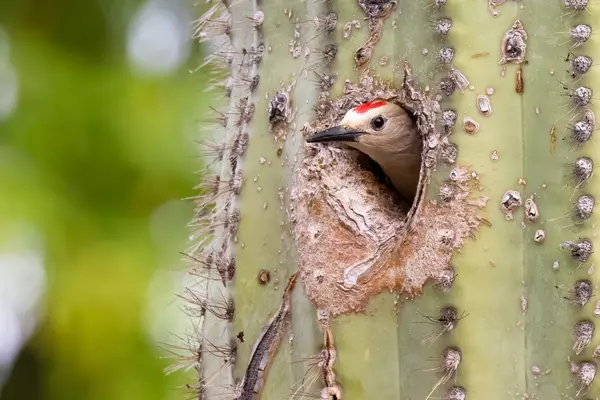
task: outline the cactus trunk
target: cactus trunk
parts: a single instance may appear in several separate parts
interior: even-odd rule
[[[199,399],[414,399],[599,398],[594,358],[596,301],[591,295],[598,282],[593,251],[596,239],[593,203],[598,191],[593,174],[596,73],[593,61],[600,58],[594,35],[585,36],[600,8],[581,0],[477,1],[323,1],[243,0],[216,4],[199,23],[199,37],[209,41],[217,73],[215,93],[228,97],[220,127],[210,127],[216,160],[207,171],[194,227],[197,231],[191,251],[196,284],[186,290],[194,323],[194,365],[200,376],[193,388]],[[358,165],[354,151],[305,144],[305,136],[320,126],[338,122],[344,110],[380,93],[397,95],[415,115],[425,142],[419,194],[412,205],[393,207],[391,189],[373,178],[373,172]],[[372,250],[373,265],[361,261],[372,243],[386,243]],[[361,229],[381,217],[377,230]],[[348,185],[356,185],[347,197],[338,194]]]

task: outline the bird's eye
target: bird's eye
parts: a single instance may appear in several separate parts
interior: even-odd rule
[[[383,129],[384,125],[385,127],[386,119],[382,116],[381,115],[376,117],[371,120],[371,126],[374,130],[378,131],[382,129]]]

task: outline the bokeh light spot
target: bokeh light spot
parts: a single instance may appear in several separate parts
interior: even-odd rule
[[[151,0],[142,5],[130,23],[127,48],[129,59],[133,69],[138,73],[146,75],[165,75],[173,72],[187,59],[190,49],[190,43],[189,39],[190,31],[189,27],[190,21],[187,12],[178,1],[171,1]]]

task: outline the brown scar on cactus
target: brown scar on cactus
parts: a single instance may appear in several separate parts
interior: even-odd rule
[[[336,314],[363,310],[371,296],[385,289],[398,289],[412,296],[419,295],[427,281],[440,282],[447,274],[453,254],[470,237],[483,221],[478,215],[478,210],[485,203],[471,202],[470,195],[478,186],[477,175],[467,166],[458,166],[452,170],[448,183],[450,195],[441,203],[425,198],[431,173],[435,169],[442,134],[437,125],[437,117],[440,112],[439,103],[413,88],[410,67],[405,63],[402,87],[397,91],[389,83],[378,80],[365,70],[357,83],[346,82],[344,96],[334,101],[322,96],[317,111],[317,121],[311,126],[304,126],[305,136],[336,125],[349,109],[377,98],[397,103],[413,117],[422,141],[422,149],[418,183],[412,204],[403,199],[392,189],[359,164],[362,153],[332,146],[308,146],[293,187],[291,217],[298,250],[300,271],[307,294],[317,307]]]
[[[296,283],[299,274],[296,272],[289,278],[288,283],[284,291],[280,307],[278,311],[260,335],[255,344],[243,379],[239,386],[239,390],[235,397],[238,400],[254,400],[259,398],[265,382],[267,371],[281,342],[284,333],[288,326],[291,313],[291,306],[292,302],[291,295]]]
[[[521,65],[519,65],[519,66],[516,73],[516,79],[515,92],[518,94],[523,94],[524,90],[523,70]]]
[[[311,387],[320,377],[323,383],[320,392],[320,398],[324,400],[342,400],[342,390],[336,379],[336,375],[333,369],[337,356],[337,352],[334,341],[333,334],[329,325],[329,316],[327,315],[323,320],[319,320],[320,327],[323,332],[323,346],[318,355],[309,357],[305,360],[309,361],[309,367],[300,382],[294,389],[290,399],[295,399],[297,395],[301,398],[307,395],[303,390]]]
[[[382,32],[385,19],[391,14],[397,2],[393,0],[359,0],[358,3],[365,13],[369,22],[370,35],[366,42],[358,49],[356,51],[354,56],[355,66],[357,69],[367,64],[371,59],[372,53],[374,48],[379,41],[381,37]]]
[[[332,332],[328,324],[323,327],[324,335],[324,347],[320,354],[322,374],[323,375],[324,387],[321,392],[321,398],[325,399],[342,400],[342,391],[336,380],[336,376],[333,367],[335,363],[337,353]]]

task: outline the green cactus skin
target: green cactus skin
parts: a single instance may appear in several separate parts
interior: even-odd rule
[[[236,260],[235,278],[224,287],[220,281],[201,282],[208,294],[223,293],[234,297],[236,306],[233,324],[207,313],[197,335],[202,339],[223,347],[242,330],[246,341],[238,343],[235,368],[222,368],[223,360],[204,350],[198,394],[200,399],[235,398],[235,384],[244,376],[255,341],[278,309],[287,278],[297,270],[294,244],[286,211],[289,206],[289,192],[303,147],[302,126],[311,121],[319,93],[317,74],[334,74],[337,80],[330,92],[332,99],[341,96],[345,79],[356,80],[363,68],[370,67],[376,76],[401,84],[401,61],[410,61],[416,82],[433,95],[450,67],[458,68],[469,80],[471,86],[441,101],[442,109],[454,108],[459,116],[449,140],[459,147],[458,165],[470,165],[478,175],[480,189],[475,194],[490,198],[482,215],[488,222],[452,261],[458,275],[451,289],[444,293],[428,284],[421,296],[410,300],[402,293],[383,293],[373,297],[364,313],[336,316],[331,324],[338,354],[334,368],[345,399],[414,399],[443,398],[453,384],[466,388],[468,399],[532,399],[597,398],[600,394],[598,379],[585,388],[571,372],[569,362],[593,361],[592,353],[599,343],[595,335],[579,356],[572,350],[574,325],[585,318],[594,322],[595,297],[582,308],[571,303],[575,281],[588,278],[596,286],[595,255],[580,265],[560,243],[586,236],[596,245],[595,216],[574,225],[574,203],[581,194],[599,195],[595,176],[576,189],[572,183],[571,166],[578,156],[594,157],[594,139],[576,147],[570,137],[573,123],[582,118],[582,109],[573,107],[572,90],[580,86],[598,88],[595,67],[576,80],[570,76],[571,66],[565,60],[569,52],[600,60],[595,35],[582,45],[572,49],[568,29],[582,22],[591,25],[600,8],[591,4],[584,11],[572,12],[560,1],[507,2],[496,6],[496,17],[484,1],[452,0],[438,8],[430,3],[401,1],[384,21],[381,38],[374,48],[369,64],[355,69],[354,53],[369,37],[368,22],[357,1],[297,2],[244,0],[228,6],[233,19],[230,35],[236,48],[231,69],[235,82],[231,97],[230,120],[223,134],[229,144],[240,131],[248,131],[251,143],[236,165],[243,177],[242,193],[220,199],[216,204],[240,211],[240,223],[234,237],[227,238],[222,227],[215,228],[213,247],[226,243],[227,256]],[[301,289],[294,292],[291,323],[268,371],[261,399],[317,398],[324,382],[309,358],[318,354],[323,344],[316,311]],[[502,38],[518,18],[528,33],[526,63],[500,65]],[[278,90],[289,91],[292,115],[286,139],[276,136],[269,122],[268,104]],[[541,216],[534,222],[526,220],[523,205],[513,212],[514,220],[507,221],[499,203],[506,190],[519,190],[523,202],[533,195]],[[443,334],[432,343],[425,340],[436,328],[426,317],[436,318],[443,307],[454,306],[463,317],[452,331]],[[249,67],[250,76],[260,75],[259,85],[252,93],[246,80],[239,79],[244,49],[256,48],[263,41],[268,48],[260,63]],[[433,391],[444,374],[440,369],[442,351],[449,347],[459,347],[463,356],[457,372]],[[248,122],[236,127],[236,104],[249,94],[255,110]],[[452,168],[439,163],[427,195],[433,199]],[[293,57],[289,49],[296,30],[301,34],[297,41],[311,49],[311,56]],[[336,11],[338,23],[331,34],[313,20]],[[436,20],[443,17],[451,18],[452,26],[446,38],[435,34]],[[333,43],[339,47],[335,59],[327,66],[319,49]],[[455,57],[448,67],[436,59],[441,47],[453,47]],[[484,117],[477,109],[477,95],[489,96],[492,113]],[[463,117],[471,117],[481,125],[477,133],[467,135],[462,126]],[[271,282],[263,286],[256,280],[261,269],[270,270]],[[343,37],[345,23],[360,20],[360,29],[353,28],[348,38]],[[225,161],[220,172],[223,183],[233,175],[229,164]],[[256,11],[265,12],[261,29],[253,28]],[[547,235],[541,244],[533,240],[539,228]],[[517,90],[517,71],[521,68],[523,91]],[[209,382],[202,380],[215,369],[221,372]],[[593,100],[588,108],[596,112],[598,102]]]
[[[570,67],[564,61],[570,46],[567,29],[587,18],[586,13],[565,17],[565,8],[558,2],[531,1],[526,4],[508,3],[498,8],[500,15],[491,19],[485,5],[453,2],[447,6],[456,21],[455,39],[464,50],[457,52],[456,63],[477,89],[451,99],[461,121],[463,116],[473,116],[481,125],[480,132],[471,137],[456,129],[455,140],[461,151],[459,162],[471,164],[480,175],[485,194],[491,199],[486,215],[493,227],[482,231],[475,242],[466,246],[463,253],[455,258],[459,277],[451,293],[457,305],[465,308],[470,314],[456,331],[457,344],[463,349],[464,361],[459,380],[473,398],[519,398],[526,394],[531,398],[555,399],[575,395],[582,386],[573,383],[574,377],[569,371],[567,357],[576,361],[591,358],[592,345],[578,358],[573,355],[573,326],[580,318],[592,318],[593,300],[582,310],[564,299],[577,279],[588,279],[587,270],[593,259],[579,269],[568,253],[558,250],[561,242],[589,235],[593,220],[567,230],[573,221],[570,211],[577,191],[569,185],[571,164],[578,154],[573,148],[566,125],[574,114],[566,115],[572,106],[560,81],[574,88],[587,81],[586,77],[575,86],[566,72]],[[505,76],[500,77],[500,38],[518,18],[528,32],[527,65],[523,65],[523,94],[516,93],[516,65],[507,65]],[[541,217],[534,224],[526,220],[521,206],[513,221],[505,221],[498,203],[505,190],[520,190],[524,199],[534,195]],[[491,99],[494,113],[488,117],[481,116],[476,109],[476,94],[482,94],[487,87],[495,88]],[[543,229],[547,239],[542,243],[536,243],[533,238],[537,229]],[[490,52],[489,57],[470,59],[471,53]],[[500,159],[493,163],[489,157],[495,149]],[[552,270],[555,259],[560,263],[559,271]],[[573,51],[586,53],[587,44]],[[553,125],[557,141],[551,145]],[[526,311],[522,312],[522,299],[527,300]],[[526,181],[526,186],[518,185],[519,177]],[[536,367],[543,373],[536,376]],[[486,32],[478,36],[472,32]]]

